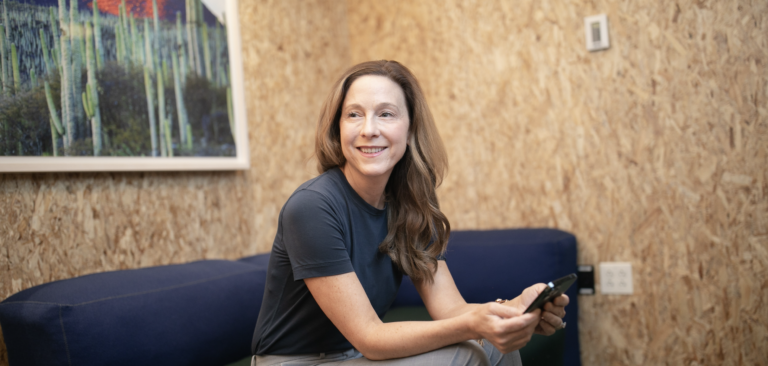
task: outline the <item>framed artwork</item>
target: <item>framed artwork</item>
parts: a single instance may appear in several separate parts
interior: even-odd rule
[[[0,172],[219,170],[248,169],[249,158],[237,0],[1,0],[0,9]]]

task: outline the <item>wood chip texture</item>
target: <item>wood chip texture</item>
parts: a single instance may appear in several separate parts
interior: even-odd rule
[[[574,233],[579,241],[579,263],[596,265],[603,261],[627,261],[633,263],[634,295],[599,295],[579,297],[581,350],[583,365],[768,365],[768,198],[768,1],[566,1],[544,0],[500,1],[372,1],[347,1],[352,63],[375,59],[393,59],[405,63],[419,78],[449,152],[450,172],[438,195],[454,229],[478,229],[552,226]],[[611,48],[594,54],[586,51],[583,17],[607,13]]]

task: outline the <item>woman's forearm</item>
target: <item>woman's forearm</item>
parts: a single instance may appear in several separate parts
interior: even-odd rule
[[[370,329],[358,344],[352,344],[367,358],[373,360],[380,360],[406,357],[430,351],[467,340],[480,338],[471,328],[469,314],[465,316],[459,316],[444,320],[417,322],[412,321],[404,322],[382,323]]]
[[[441,320],[454,318],[469,312],[473,310],[481,304],[475,304],[467,303],[464,301],[458,301],[451,305],[453,306],[448,306],[442,307],[438,309],[434,309],[430,312],[430,316],[435,320]]]

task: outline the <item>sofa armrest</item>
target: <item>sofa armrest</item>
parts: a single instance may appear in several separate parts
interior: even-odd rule
[[[251,338],[263,295],[266,268],[246,263],[222,260],[208,260],[184,264],[100,273],[44,284],[19,292],[0,303],[0,322],[7,347],[10,365],[223,365],[249,355]]]

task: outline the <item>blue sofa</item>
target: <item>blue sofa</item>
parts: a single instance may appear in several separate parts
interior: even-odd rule
[[[206,260],[184,264],[100,273],[39,285],[14,294],[0,303],[0,323],[7,348],[10,366],[39,365],[226,365],[248,357],[252,334],[262,299],[269,253],[236,260]],[[546,282],[576,271],[576,240],[572,234],[550,229],[517,229],[488,231],[454,231],[445,257],[460,291],[468,302],[485,302],[517,296],[525,287],[537,282]],[[580,366],[577,314],[578,306],[575,285],[567,293],[571,299],[566,318],[569,327],[549,338],[560,341],[546,340],[539,357],[558,357],[544,364]],[[419,308],[423,305],[411,282],[405,277],[393,309]]]

